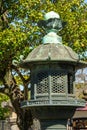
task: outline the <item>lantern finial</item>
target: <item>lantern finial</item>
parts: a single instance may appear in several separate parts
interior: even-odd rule
[[[45,20],[40,21],[38,25],[38,26],[43,28],[47,33],[48,34],[43,37],[43,42],[44,44],[49,43],[55,43],[62,44],[62,37],[58,36],[57,33],[58,32],[63,28],[61,19],[60,18],[59,14],[53,11],[46,13],[44,17]]]

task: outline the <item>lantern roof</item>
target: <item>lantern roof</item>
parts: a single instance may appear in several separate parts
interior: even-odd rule
[[[29,54],[26,59],[21,61],[20,66],[24,68],[29,68],[29,65],[30,67],[33,63],[37,64],[39,63],[41,64],[49,62],[60,62],[64,63],[67,62],[67,63],[75,65],[78,68],[83,68],[87,66],[87,63],[82,61],[80,61],[78,54],[74,52],[71,48],[62,44],[62,40],[61,36],[58,36],[57,33],[58,32],[63,28],[63,26],[65,23],[61,21],[59,14],[58,14],[53,11],[49,12],[45,15],[45,20],[40,21],[38,24],[39,27],[42,27],[42,29],[46,30],[46,34],[47,33],[43,38],[42,44],[37,47],[30,53]]]
[[[73,51],[70,47],[64,45],[52,44],[44,44],[40,45],[36,48],[30,53],[29,54],[26,59],[21,62],[20,65],[21,67],[26,68],[33,64],[33,63],[38,64],[38,63],[43,64],[45,61],[45,63],[50,62],[60,62],[64,63],[66,62],[70,64],[74,64],[76,66],[80,68],[86,67],[87,65],[87,63],[79,60],[78,54]]]

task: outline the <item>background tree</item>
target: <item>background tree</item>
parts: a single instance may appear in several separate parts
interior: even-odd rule
[[[1,0],[0,3],[0,79],[1,83],[5,86],[0,88],[0,92],[6,94],[10,99],[15,110],[17,114],[17,123],[20,129],[21,130],[27,130],[30,125],[32,121],[31,111],[27,110],[21,110],[20,105],[21,101],[28,98],[29,97],[25,96],[24,92],[20,90],[19,85],[20,84],[22,84],[26,89],[30,81],[29,74],[30,73],[24,73],[18,66],[14,66],[11,62],[15,59],[18,60],[20,59],[20,55],[24,55],[25,58],[29,52],[35,47],[41,43],[42,38],[45,33],[42,29],[38,28],[37,23],[38,21],[43,19],[43,15],[47,12],[52,11],[52,10],[60,14],[62,20],[67,22],[67,24],[65,28],[61,31],[59,35],[62,35],[63,40],[63,44],[67,45],[73,48],[77,53],[81,55],[82,53],[82,58],[87,59],[87,57],[85,57],[84,53],[87,49],[87,4],[83,2],[85,1],[83,0],[75,0],[71,1],[67,0],[54,0],[36,0],[29,1],[27,0]]]
[[[9,116],[9,112],[8,108],[4,108],[2,107],[2,103],[3,101],[7,101],[9,99],[6,95],[0,94],[0,120],[4,120],[5,118]]]

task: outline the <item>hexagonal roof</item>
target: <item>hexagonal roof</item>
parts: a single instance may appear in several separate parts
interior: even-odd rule
[[[87,66],[87,64],[83,62],[79,62],[79,58],[77,54],[77,53],[74,52],[70,47],[62,45],[51,43],[52,44],[44,44],[40,45],[36,48],[30,53],[29,54],[26,59],[21,62],[20,65],[20,66],[24,68],[29,67],[29,65],[33,64],[34,63],[38,63],[38,62],[42,64],[44,63],[42,62],[48,62],[48,61],[52,63],[53,62],[67,62],[75,64],[78,62],[78,64],[82,65]]]
[[[77,61],[78,59],[78,55],[70,48],[66,46],[55,44],[43,44],[45,45],[41,45],[36,48],[29,54],[25,60],[25,62],[41,61],[45,61],[49,60],[54,61]]]

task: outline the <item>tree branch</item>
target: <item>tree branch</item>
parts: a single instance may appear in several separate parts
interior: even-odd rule
[[[24,86],[28,85],[29,81],[30,83],[30,78],[29,78],[26,80],[23,76],[19,70],[16,66],[13,66],[13,68],[17,73],[20,77],[22,81]]]

